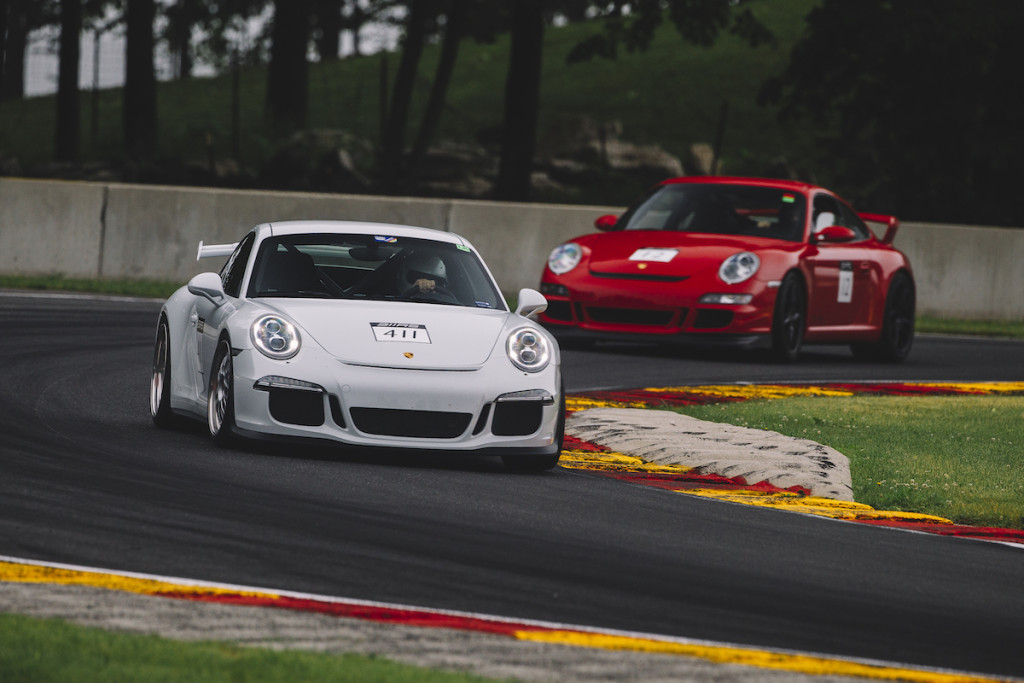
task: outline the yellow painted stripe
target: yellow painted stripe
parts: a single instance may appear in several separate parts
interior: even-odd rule
[[[639,472],[671,474],[680,474],[693,469],[680,465],[660,465],[644,461],[638,457],[610,451],[602,452],[593,452],[567,449],[562,451],[558,464],[562,467],[572,469]]]
[[[591,398],[584,396],[566,396],[566,409],[569,411],[576,411],[594,408],[647,408],[647,404],[640,401],[629,402],[608,400],[602,400]]]
[[[677,492],[731,502],[763,506],[841,519],[860,520],[887,520],[921,522],[953,525],[951,520],[933,515],[896,511],[879,511],[870,506],[860,503],[836,500],[814,496],[807,496],[786,492],[767,492],[752,490],[744,490],[698,489],[675,489]]]
[[[644,392],[688,394],[712,396],[724,398],[738,398],[742,399],[761,398],[784,398],[802,396],[842,397],[851,396],[855,393],[849,390],[806,385],[797,386],[789,385],[714,385],[671,387],[656,387],[644,388]]]
[[[742,665],[812,675],[831,675],[852,676],[882,680],[896,680],[925,683],[959,683],[996,681],[1001,679],[971,674],[925,670],[857,662],[811,655],[784,653],[741,647],[683,643],[608,634],[567,631],[524,631],[515,634],[519,640],[612,650],[619,650],[693,657],[716,663]]]
[[[18,564],[0,561],[0,581],[27,583],[39,583],[89,586],[148,595],[157,595],[170,593],[200,595],[239,595],[249,597],[278,598],[275,594],[259,592],[248,592],[211,586],[184,585],[157,580],[112,574],[34,565]]]

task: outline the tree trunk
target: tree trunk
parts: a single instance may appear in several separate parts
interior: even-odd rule
[[[518,0],[513,8],[510,59],[505,92],[505,106],[499,174],[495,187],[495,196],[502,200],[524,201],[529,198],[531,173],[536,144],[544,25],[542,0]]]
[[[175,78],[182,80],[188,79],[192,76],[193,64],[192,31],[200,11],[197,4],[197,0],[178,0],[174,6],[168,8],[166,12],[169,25],[167,34],[169,43],[168,47],[174,61]]]
[[[465,33],[469,0],[452,0],[447,16],[445,34],[437,69],[429,98],[417,137],[411,150],[406,177],[409,184],[414,184],[418,178],[423,158],[439,124],[448,88],[457,58],[459,46]]]
[[[24,98],[25,72],[25,58],[27,47],[28,31],[28,0],[7,0],[7,33],[2,86],[0,93],[0,100],[17,100]]]
[[[0,0],[0,93],[3,93],[3,82],[5,62],[5,57],[7,41],[7,28],[8,6],[8,0]]]
[[[342,28],[342,0],[317,0],[316,7],[316,19],[318,30],[316,45],[318,54],[321,62],[336,60],[339,56],[340,50],[340,35]]]
[[[153,28],[155,8],[153,0],[127,0],[126,13],[125,84],[123,90],[123,123],[125,152],[130,158],[149,158],[155,153],[157,134],[157,119],[156,82],[154,64],[154,35]]]
[[[396,75],[389,113],[382,143],[380,183],[383,193],[393,193],[400,188],[405,147],[405,134],[416,74],[425,39],[427,23],[434,3],[423,0],[411,3],[399,67]]]
[[[60,7],[60,27],[58,85],[56,104],[55,159],[59,161],[78,162],[80,146],[80,109],[78,84],[80,56],[80,38],[82,30],[83,16],[82,0],[62,0]]]
[[[274,0],[274,13],[270,62],[267,69],[266,107],[268,128],[273,136],[284,136],[306,127],[308,114],[308,68],[306,53],[308,45],[310,24],[310,0]]]

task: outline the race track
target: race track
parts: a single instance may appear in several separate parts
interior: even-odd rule
[[[500,615],[1024,677],[1024,556],[1021,547],[895,531],[700,499],[564,469],[538,475],[507,474],[497,460],[421,454],[399,456],[298,447],[219,449],[206,440],[202,425],[173,432],[155,430],[148,417],[147,394],[157,302],[0,294],[0,555]],[[620,346],[567,352],[564,365],[568,391],[727,382],[923,380],[1024,380],[1021,342],[919,338],[908,364],[897,366],[857,363],[845,348],[811,348],[797,366],[771,365],[758,356]]]

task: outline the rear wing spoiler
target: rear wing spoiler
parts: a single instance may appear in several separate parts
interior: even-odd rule
[[[892,244],[900,224],[898,219],[894,216],[881,214],[865,213],[857,213],[862,220],[869,222],[885,224],[887,226],[884,236],[880,241],[884,244]]]
[[[226,244],[216,244],[206,245],[200,240],[196,258],[197,261],[203,258],[228,256],[233,253],[238,243]]]

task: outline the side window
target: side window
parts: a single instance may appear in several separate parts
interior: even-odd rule
[[[220,273],[225,292],[231,297],[238,297],[249,256],[255,240],[255,233],[250,232],[237,247],[223,267]]]
[[[840,212],[837,220],[837,224],[850,228],[857,236],[858,241],[867,239],[870,233],[867,227],[864,223],[850,207],[840,202],[839,207]]]
[[[813,208],[813,232],[816,233],[827,227],[839,224],[840,216],[840,209],[839,202],[834,198],[828,195],[822,194],[818,194],[814,197]]]

